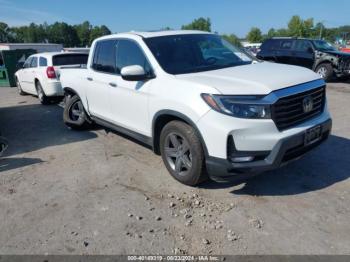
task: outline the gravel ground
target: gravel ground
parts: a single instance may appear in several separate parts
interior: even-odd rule
[[[149,149],[116,134],[101,129],[79,132],[68,130],[62,122],[62,108],[56,105],[42,106],[33,96],[19,96],[13,88],[0,88],[0,129],[10,142],[9,149],[0,161],[0,254],[227,254],[350,254],[350,110],[350,83],[329,83],[328,102],[333,118],[333,133],[328,141],[300,160],[272,172],[268,172],[239,185],[208,183],[196,188],[184,186],[172,179],[163,165],[160,157],[153,154]]]

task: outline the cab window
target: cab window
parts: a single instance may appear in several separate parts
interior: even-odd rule
[[[116,71],[119,75],[120,73],[122,68],[127,66],[134,65],[140,65],[144,69],[146,73],[151,71],[151,68],[143,52],[138,45],[138,44],[133,41],[129,40],[121,39],[122,40],[118,40],[116,56]]]
[[[104,40],[96,43],[94,56],[92,66],[93,69],[100,72],[112,73],[116,73],[115,64],[115,51],[116,41],[114,40]]]

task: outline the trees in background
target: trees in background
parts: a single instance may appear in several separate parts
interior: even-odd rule
[[[221,36],[227,41],[236,46],[241,47],[242,47],[241,41],[240,40],[236,35],[232,34],[228,35],[225,34]]]
[[[101,36],[111,34],[111,32],[106,25],[98,26],[92,26],[87,20],[81,24],[75,25],[70,25],[64,22],[56,22],[50,25],[46,23],[37,25],[39,24],[32,23],[28,26],[10,27],[5,23],[0,22],[0,42],[34,43],[60,43],[67,47],[83,47],[90,46],[94,39]]]
[[[8,42],[10,37],[10,29],[6,23],[0,22],[0,42]]]
[[[93,40],[101,36],[111,34],[111,32],[108,27],[104,25],[98,26],[92,26],[88,20],[80,24],[72,25],[62,22],[57,22],[50,25],[46,23],[40,24],[31,23],[29,26],[9,27],[5,22],[0,22],[0,42],[17,42],[22,43],[26,42],[37,43],[44,43],[48,42],[55,43],[61,43],[66,47],[83,47],[90,46]],[[326,28],[324,24],[320,22],[314,24],[313,18],[303,19],[299,16],[295,15],[289,21],[286,28],[271,28],[266,34],[262,34],[261,30],[257,27],[253,27],[245,38],[250,42],[262,42],[264,39],[278,36],[285,37],[303,37],[318,38],[320,37],[333,42],[338,38],[350,39],[350,25],[347,25],[335,28]],[[181,29],[194,30],[199,30],[211,32],[211,22],[210,18],[199,17],[188,24],[182,26]],[[228,41],[236,45],[240,45],[240,40],[235,34],[227,34],[222,36]],[[171,30],[167,26],[165,30]]]
[[[277,29],[272,28],[268,31],[267,35],[264,35],[264,38],[279,37],[277,36],[287,37],[285,36],[294,37],[317,38],[321,38],[333,42],[339,37],[350,39],[350,25],[342,26],[335,28],[326,28],[324,24],[320,22],[314,24],[314,18],[303,19],[299,16],[295,15],[289,20],[287,28],[283,28]]]
[[[346,39],[350,39],[350,25],[341,26],[336,28],[326,28],[324,24],[320,22],[314,24],[314,19],[312,18],[303,19],[297,15],[293,15],[285,28],[272,28],[266,33],[268,34],[263,34],[258,27],[254,27],[250,30],[245,39],[251,42],[261,42],[267,38],[278,37],[295,37],[316,38],[320,38],[325,39],[332,42],[336,41],[337,38],[341,37]],[[181,27],[182,29],[195,30],[199,30],[211,32],[211,20],[207,18],[200,17],[200,18],[195,19],[190,23]],[[222,36],[228,41],[236,45],[240,45],[240,39],[236,35],[232,34],[226,34]]]
[[[182,28],[184,30],[199,30],[204,31],[211,32],[211,23],[210,18],[205,18],[201,17],[197,19],[195,19],[190,23],[186,25],[183,25]]]
[[[262,33],[260,29],[256,27],[253,27],[247,35],[247,37],[246,37],[249,42],[254,43],[259,43],[263,41],[263,38]]]

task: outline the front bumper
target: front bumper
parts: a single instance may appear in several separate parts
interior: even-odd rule
[[[339,63],[337,67],[334,70],[337,77],[345,77],[350,75],[350,59],[342,59]]]
[[[215,180],[228,180],[233,177],[238,178],[245,177],[249,174],[254,174],[275,169],[291,161],[300,157],[326,140],[331,132],[332,120],[328,119],[320,124],[321,128],[321,138],[317,141],[304,147],[304,141],[305,131],[296,134],[282,139],[276,144],[272,150],[267,152],[265,159],[250,162],[238,163],[234,163],[226,159],[218,158],[209,156],[206,160],[207,171],[210,177]],[[261,155],[261,151],[257,152],[251,151],[250,155]],[[245,151],[242,155],[248,154]],[[239,154],[238,150],[237,154]]]

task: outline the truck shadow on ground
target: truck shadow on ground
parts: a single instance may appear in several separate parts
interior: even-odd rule
[[[308,153],[302,158],[279,169],[264,173],[251,178],[244,182],[241,188],[232,190],[231,193],[235,195],[273,196],[295,195],[318,190],[328,187],[338,182],[348,179],[350,176],[350,140],[342,137],[331,135],[327,141],[319,147]],[[231,187],[238,184],[229,183],[225,184],[213,183],[208,183],[204,188],[214,188]]]
[[[13,157],[9,158],[0,159],[0,172],[18,168],[35,164],[44,162],[39,158],[11,158]]]
[[[26,158],[18,157],[17,155],[34,151],[48,147],[67,144],[95,138],[97,135],[92,132],[81,132],[70,130],[63,124],[62,117],[63,109],[56,105],[49,105],[45,106],[38,104],[27,105],[19,103],[17,106],[11,107],[0,108],[0,130],[3,136],[6,137],[9,143],[9,147],[0,160],[0,171],[2,171],[42,162],[42,160],[37,158]]]

